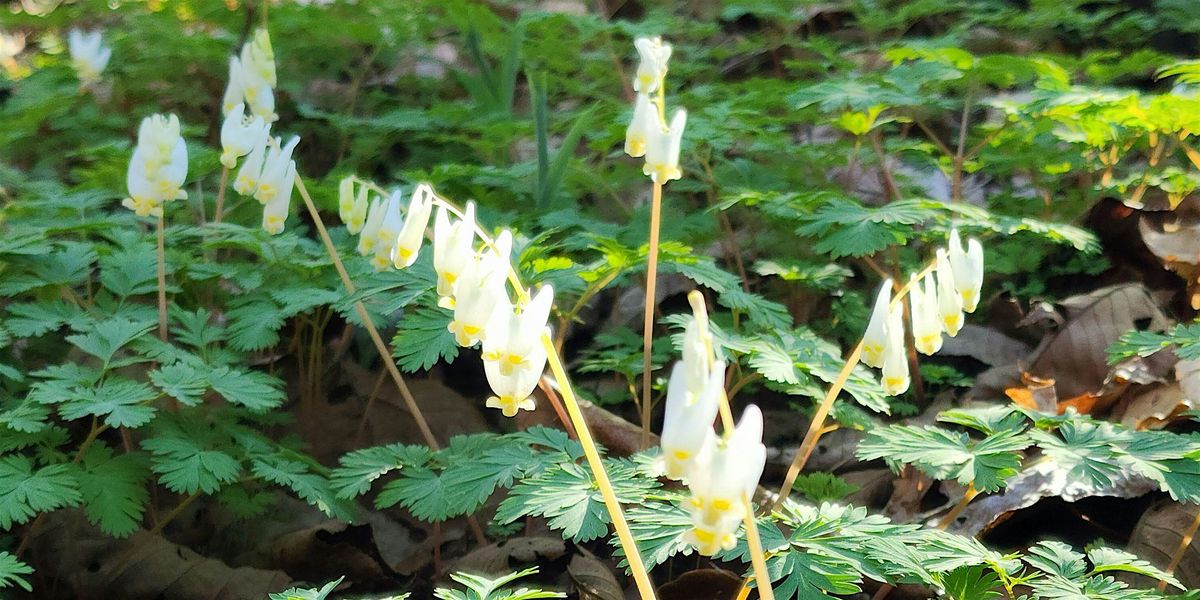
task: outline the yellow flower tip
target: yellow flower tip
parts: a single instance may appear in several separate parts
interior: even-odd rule
[[[506,395],[501,397],[493,396],[488,398],[486,402],[486,407],[500,409],[503,415],[510,418],[516,416],[520,410],[531,411],[535,409],[535,404],[532,398],[526,398],[519,401],[515,398],[511,396]]]
[[[956,336],[962,326],[963,318],[961,314],[957,314],[943,318],[943,325],[946,332],[950,337]]]
[[[230,152],[222,152],[220,158],[220,162],[225,168],[232,169],[236,166],[236,157]]]
[[[276,235],[280,233],[284,230],[284,219],[276,216],[269,216],[264,220],[263,227],[266,232],[272,235]]]
[[[416,251],[410,248],[404,247],[397,245],[395,248],[394,264],[395,268],[400,269],[410,266],[416,260]]]
[[[643,136],[632,137],[632,136],[626,140],[625,151],[630,157],[637,158],[641,157],[645,155],[646,142]]]
[[[883,381],[883,385],[886,392],[890,395],[894,396],[904,392],[908,389],[909,383],[909,377],[885,377]]]
[[[389,265],[389,260],[383,257],[376,256],[371,259],[371,263],[374,269],[379,272],[383,271],[387,269]]]
[[[938,351],[942,345],[942,341],[940,333],[935,335],[928,335],[922,336],[915,341],[915,343],[917,350],[926,355],[932,355]]]
[[[265,182],[260,184],[254,194],[254,198],[264,205],[275,197],[277,193],[275,186]]]
[[[439,297],[438,304],[439,307],[450,310],[454,309],[456,304],[455,300],[452,296],[444,295]]]

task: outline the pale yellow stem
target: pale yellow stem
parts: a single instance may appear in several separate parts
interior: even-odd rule
[[[541,337],[542,344],[546,352],[548,365],[557,382],[566,409],[575,426],[579,441],[584,450],[585,456],[603,498],[629,565],[642,600],[652,600],[656,598],[654,589],[624,515],[592,437],[586,421],[580,409],[571,385],[548,330],[544,330]]]
[[[384,365],[394,382],[428,446],[435,450],[440,447],[412,394],[395,364],[387,347],[379,333],[363,303],[358,300],[355,304],[356,310],[379,354]],[[306,205],[307,209],[330,256],[346,290],[351,295],[355,293],[356,289],[345,267],[301,178],[297,174],[295,182],[298,191]]]
[[[215,208],[214,223],[220,223],[223,215],[225,195],[230,171],[228,167],[223,166]]]
[[[649,447],[652,401],[652,345],[656,289],[656,283],[662,188],[662,183],[655,181],[652,188],[651,213],[645,295],[643,330],[643,374],[641,404],[642,448]]]
[[[746,509],[746,514],[744,518],[744,527],[746,531],[748,545],[751,556],[754,574],[759,592],[759,598],[766,600],[774,600],[774,596],[770,578],[765,559],[765,554],[761,542],[754,516],[754,509],[748,498],[744,498]]]
[[[157,246],[156,250],[157,262],[157,293],[159,317],[159,323],[158,330],[160,339],[164,341],[168,340],[167,309],[165,271],[165,240],[163,207],[160,205],[156,228]]]

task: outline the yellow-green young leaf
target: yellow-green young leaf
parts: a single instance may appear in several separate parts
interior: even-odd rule
[[[864,460],[885,459],[890,465],[911,464],[935,479],[956,479],[963,485],[972,484],[980,491],[995,491],[1003,487],[1005,480],[1017,473],[1022,458],[1019,451],[1029,446],[1031,442],[1028,437],[1019,432],[1005,431],[990,436],[978,442],[972,442],[965,433],[933,427],[892,426],[871,431],[859,445],[857,455]]]

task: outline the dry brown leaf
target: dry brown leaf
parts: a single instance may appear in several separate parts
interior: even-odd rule
[[[609,566],[584,549],[577,547],[577,552],[572,558],[567,568],[567,574],[578,594],[579,600],[624,600],[624,592]]]
[[[341,521],[329,520],[318,525],[297,530],[263,543],[237,558],[236,564],[262,568],[278,568],[297,578],[312,581],[327,581],[343,576],[357,585],[386,586],[393,583],[395,572],[383,561],[377,548],[371,524],[351,525]]]
[[[1058,396],[1070,398],[1101,390],[1109,374],[1106,351],[1108,347],[1127,331],[1134,329],[1164,331],[1170,323],[1147,289],[1139,284],[1125,284],[1100,289],[1091,293],[1066,299],[1059,304],[1062,308],[1063,325],[1060,331],[1044,339],[1032,356],[1027,372],[1038,377],[1055,380]]]
[[[938,354],[944,356],[965,356],[973,358],[991,367],[1015,363],[1029,355],[1031,348],[1025,343],[1010,337],[991,327],[968,324],[964,325],[955,337],[946,337]]]
[[[973,500],[950,527],[951,531],[967,535],[977,535],[987,530],[995,523],[1010,513],[1032,506],[1043,498],[1058,497],[1067,502],[1074,502],[1084,498],[1099,496],[1133,498],[1158,490],[1158,485],[1150,479],[1123,471],[1114,476],[1112,485],[1101,488],[1094,487],[1085,479],[1069,477],[1068,472],[1049,461],[1044,462],[1038,461],[1025,468],[1008,481],[1004,493],[982,495]]]
[[[1045,379],[1034,376],[1028,373],[1021,373],[1022,387],[1014,387],[1005,389],[1005,393],[1017,406],[1027,409],[1049,414],[1057,411],[1058,404],[1056,387],[1054,379]]]
[[[727,600],[734,597],[738,593],[743,581],[734,573],[724,570],[712,568],[688,571],[659,589],[659,600]]]
[[[1132,398],[1118,415],[1121,423],[1136,429],[1160,429],[1179,417],[1185,411],[1194,408],[1192,401],[1186,396],[1179,385],[1174,384],[1154,388]]]
[[[1161,262],[1164,268],[1175,272],[1187,282],[1190,305],[1194,309],[1200,309],[1200,225],[1193,215],[1183,215],[1175,213],[1162,213],[1158,214],[1145,214],[1138,220],[1138,230],[1145,245]]]
[[[143,530],[121,539],[112,538],[91,525],[79,511],[60,510],[46,515],[33,538],[31,562],[40,573],[57,581],[63,597],[79,600],[107,600],[113,598],[132,600],[241,600],[248,598],[266,598],[268,593],[288,588],[293,579],[282,571],[232,567],[220,561],[202,556],[188,548],[174,544],[161,536]]]
[[[559,537],[521,537],[513,538],[475,549],[454,563],[452,570],[477,574],[500,575],[531,566],[539,566],[540,572],[535,579],[540,587],[546,588],[573,589],[581,600],[624,600],[624,591],[608,565],[583,548],[566,542]]]
[[[1189,529],[1196,515],[1198,508],[1194,505],[1163,501],[1146,510],[1131,534],[1127,550],[1161,568],[1165,568],[1180,545],[1183,533]],[[1180,562],[1173,573],[1188,590],[1200,587],[1200,544],[1193,543],[1186,549]],[[1149,578],[1143,576],[1132,578],[1133,582],[1144,587],[1151,587],[1156,583]]]

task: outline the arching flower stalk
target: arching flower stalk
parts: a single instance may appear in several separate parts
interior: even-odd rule
[[[773,509],[787,497],[798,475],[810,456],[825,428],[824,424],[833,403],[841,392],[853,369],[861,361],[869,366],[881,368],[883,389],[890,395],[902,394],[909,387],[909,364],[904,348],[906,334],[900,313],[901,303],[909,294],[915,348],[922,353],[931,354],[940,349],[943,331],[952,337],[957,334],[963,323],[964,297],[972,299],[971,309],[977,305],[983,276],[983,255],[981,243],[969,239],[967,252],[962,250],[957,231],[952,230],[949,242],[949,253],[945,247],[937,249],[934,260],[917,273],[910,276],[908,283],[893,295],[889,291],[893,284],[891,280],[885,281],[874,306],[871,318],[863,338],[853,350],[814,414],[813,419],[787,473]],[[960,264],[956,272],[951,256]]]
[[[652,377],[651,346],[656,289],[657,264],[661,215],[662,187],[668,181],[681,178],[682,174],[679,164],[682,137],[687,118],[686,111],[682,109],[677,110],[668,125],[666,121],[665,92],[665,80],[672,48],[657,37],[635,39],[635,46],[640,60],[633,84],[636,94],[633,116],[626,130],[625,152],[632,157],[645,157],[643,172],[652,179],[651,210],[643,325],[643,373],[641,398],[642,444],[648,446],[650,431]]]
[[[461,345],[482,344],[485,373],[494,393],[486,402],[486,406],[499,409],[506,417],[534,408],[532,392],[547,365],[556,380],[568,417],[576,432],[625,554],[641,597],[650,600],[657,596],[610,480],[552,338],[547,322],[553,302],[553,289],[544,285],[533,295],[522,284],[510,260],[512,237],[507,229],[494,239],[476,225],[472,206],[465,211],[439,196],[429,186],[428,201],[440,211],[434,233],[434,259],[443,291],[450,290],[450,295],[443,296],[439,304],[453,308],[454,318],[449,327]],[[368,236],[373,216],[369,216],[360,236],[360,244]],[[316,220],[316,210],[301,187],[301,192]],[[421,223],[428,220],[428,212],[424,216],[413,214],[408,216]],[[483,244],[477,249],[470,247],[476,237]],[[506,282],[511,286],[515,301],[510,300]],[[460,219],[451,224],[450,216]]]

